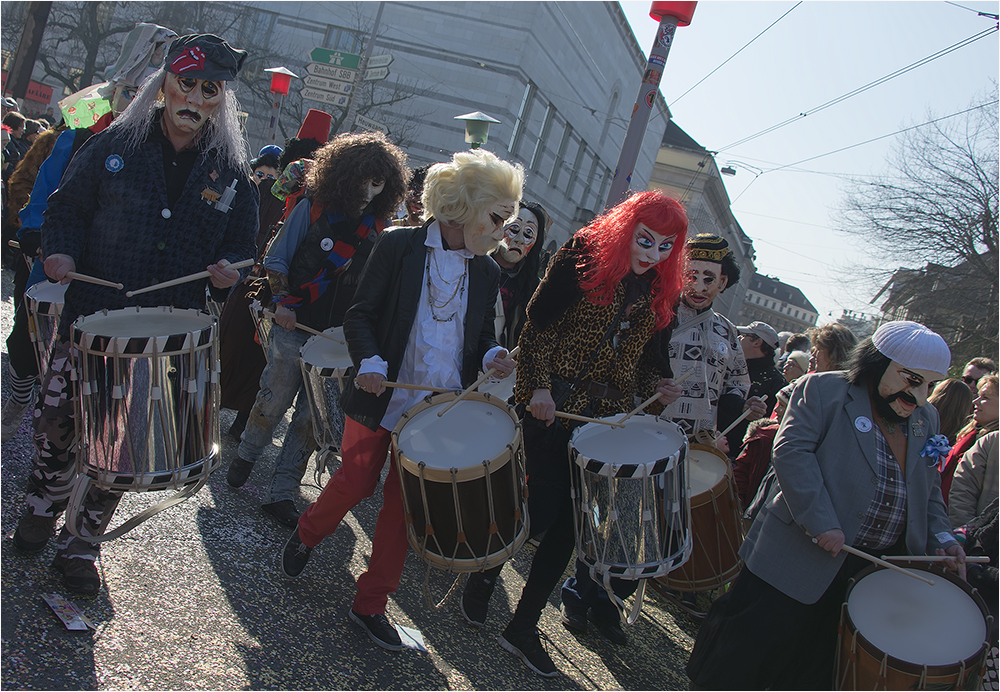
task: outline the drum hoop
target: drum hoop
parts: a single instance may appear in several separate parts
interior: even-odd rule
[[[514,424],[514,436],[504,449],[492,459],[480,461],[466,467],[440,468],[423,467],[423,476],[428,482],[449,483],[453,480],[452,472],[455,471],[454,481],[463,482],[491,475],[513,459],[513,450],[520,448],[522,444],[521,426],[512,408],[501,400],[484,393],[473,391],[463,397],[463,401],[477,401],[490,404],[506,412]],[[446,403],[458,396],[461,392],[447,392],[426,397],[404,413],[391,433],[393,455],[398,458],[402,467],[415,476],[420,476],[420,463],[409,458],[399,448],[399,436],[408,421],[419,413],[440,403]]]
[[[36,314],[45,315],[49,317],[60,317],[65,300],[61,301],[52,300],[50,296],[42,299],[35,294],[43,292],[42,287],[48,288],[45,282],[40,282],[27,287],[24,292],[24,297],[28,302],[28,312]],[[65,285],[62,291],[63,297],[65,294]],[[50,284],[58,287],[61,284]]]
[[[74,349],[88,355],[116,356],[126,358],[145,358],[155,354],[161,356],[170,356],[209,349],[213,346],[218,323],[214,317],[206,312],[194,309],[156,308],[142,308],[136,307],[95,313],[77,318],[71,326],[71,342]],[[120,313],[124,314],[132,312],[139,314],[158,311],[162,314],[189,313],[204,317],[207,321],[206,325],[196,331],[179,332],[170,334],[150,335],[140,337],[108,336],[86,331],[86,322],[97,315],[103,316]]]
[[[421,545],[419,549],[415,548],[414,552],[424,561],[434,567],[445,571],[458,573],[469,572],[479,572],[503,564],[522,548],[528,537],[528,524],[522,519],[520,526],[511,545],[507,548],[496,551],[482,558],[449,558],[427,549],[427,536],[422,539],[418,539]],[[407,524],[408,535],[412,530],[412,525]],[[526,511],[526,503],[523,507]],[[411,546],[414,544],[411,538]]]
[[[589,423],[574,430],[569,443],[573,462],[584,471],[601,476],[619,478],[648,478],[656,475],[660,475],[674,468],[679,461],[684,458],[681,454],[684,445],[669,455],[652,461],[634,464],[608,462],[597,459],[592,459],[583,454],[575,445],[580,431],[593,423]],[[686,439],[679,426],[671,421],[658,419],[659,423],[675,427],[681,439]],[[634,419],[648,418],[657,419],[657,417],[649,414],[640,413],[635,415]],[[617,414],[601,420],[614,420],[626,414]]]
[[[875,660],[885,660],[890,668],[906,674],[918,676],[926,671],[928,676],[942,676],[965,669],[971,673],[975,671],[973,664],[983,657],[989,646],[990,630],[996,623],[990,623],[989,611],[984,599],[978,590],[951,573],[939,567],[915,561],[896,561],[898,566],[932,573],[935,578],[943,578],[957,586],[973,600],[987,625],[984,642],[977,651],[967,658],[952,663],[936,665],[917,664],[900,659],[886,653],[870,642],[854,623],[847,606],[851,594],[855,585],[868,575],[886,569],[878,565],[870,565],[855,575],[849,582],[841,608],[845,627],[841,627],[838,642],[838,651],[841,645],[840,639],[850,633],[862,649]]]
[[[343,377],[352,365],[348,365],[343,367],[338,367],[320,366],[309,362],[303,359],[300,353],[300,358],[303,368],[307,374],[314,375],[323,378],[338,378]]]

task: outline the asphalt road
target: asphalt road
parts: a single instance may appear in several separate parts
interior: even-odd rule
[[[97,629],[84,632],[67,631],[39,594],[64,592],[59,575],[49,568],[55,549],[28,557],[15,549],[10,539],[23,508],[23,493],[31,456],[29,417],[25,417],[20,430],[2,449],[2,618],[0,622],[0,685],[4,689],[307,689],[600,689],[688,689],[684,668],[699,623],[654,594],[647,593],[640,619],[628,629],[631,644],[622,648],[604,640],[593,628],[587,636],[573,635],[559,624],[558,591],[551,597],[540,622],[544,643],[562,675],[549,680],[539,678],[497,645],[496,639],[512,613],[527,574],[533,548],[526,547],[505,566],[485,629],[471,628],[457,611],[457,594],[436,611],[427,603],[422,589],[428,569],[411,551],[399,589],[389,601],[388,615],[396,624],[419,632],[427,649],[393,653],[377,648],[348,617],[356,579],[366,566],[382,490],[350,512],[339,530],[320,545],[299,580],[284,579],[277,558],[288,531],[259,509],[278,447],[269,448],[244,487],[235,491],[225,483],[225,470],[238,442],[223,433],[224,466],[195,497],[152,518],[124,537],[105,544],[98,564],[105,585],[96,599],[75,601]],[[116,524],[164,497],[164,493],[129,493],[116,513]],[[13,322],[10,273],[3,271],[2,331],[5,339]],[[455,577],[435,569],[430,574],[430,591],[438,601],[446,594]],[[298,504],[301,510],[320,493],[310,467]],[[9,393],[5,344],[2,357],[4,402]],[[235,413],[224,409],[219,415],[225,432]],[[274,435],[280,445],[285,424]]]

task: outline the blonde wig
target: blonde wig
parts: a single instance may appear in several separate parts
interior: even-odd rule
[[[512,201],[516,207],[521,198],[524,182],[524,172],[522,166],[504,161],[482,149],[455,153],[450,162],[432,165],[427,174],[422,197],[426,218],[431,216],[442,222],[465,226],[473,223],[493,204],[502,201]]]

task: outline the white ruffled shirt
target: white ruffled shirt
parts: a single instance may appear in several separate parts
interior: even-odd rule
[[[467,249],[446,251],[443,247],[439,222],[434,221],[428,227],[425,243],[427,253],[416,317],[410,332],[397,378],[399,382],[417,384],[456,390],[462,390],[461,372],[464,343],[465,318],[468,305],[468,263],[475,255]],[[396,388],[379,427],[392,431],[404,413],[428,395],[428,392]],[[388,377],[388,363],[378,355],[362,360],[358,374],[375,373]],[[483,358],[483,370],[503,348],[494,346]]]

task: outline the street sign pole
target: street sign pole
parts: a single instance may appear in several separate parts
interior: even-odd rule
[[[274,144],[276,139],[277,125],[280,114],[283,96],[280,94],[276,94],[272,93],[273,101],[273,105],[269,128],[269,134],[267,140],[268,144]]]
[[[339,129],[339,133],[349,132],[353,125],[355,120],[355,115],[357,108],[357,96],[360,85],[361,86],[366,69],[368,61],[372,53],[385,3],[385,1],[380,2],[370,37],[368,41],[362,56],[354,86],[349,98],[350,99],[347,111]]]
[[[678,25],[685,26],[689,24],[697,2],[653,2],[651,15],[660,19],[656,40],[650,53],[637,98],[622,147],[606,203],[605,210],[609,209],[622,201],[628,191],[638,154],[670,48]]]

